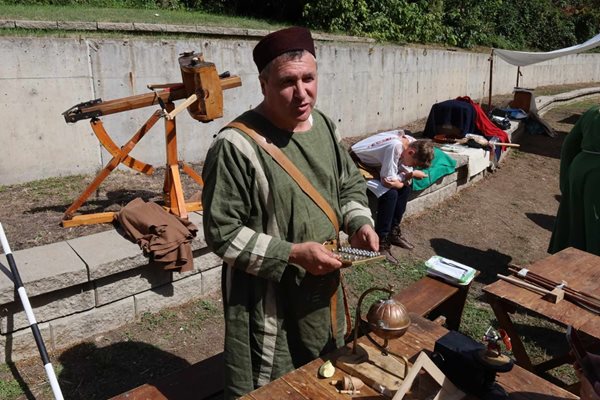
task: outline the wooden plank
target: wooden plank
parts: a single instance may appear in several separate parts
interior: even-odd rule
[[[61,221],[61,225],[66,228],[71,227],[94,224],[103,223],[111,223],[114,219],[115,212],[103,212],[101,213],[90,214],[84,215],[78,215],[74,216],[70,219]]]
[[[400,302],[406,307],[409,312],[413,312],[422,316],[426,316],[449,298],[460,290],[456,287],[427,276],[426,276],[398,293],[394,295],[394,299]]]
[[[269,383],[269,384],[257,389],[245,396],[254,400],[269,400],[278,399],[301,400],[305,400],[310,398],[301,394],[287,382],[281,378]]]
[[[356,355],[352,353],[352,348],[347,348],[343,351],[336,353],[335,366],[341,369],[351,376],[355,376],[361,379],[366,384],[373,388],[378,387],[375,385],[381,385],[392,392],[397,391],[402,384],[407,373],[409,366],[390,355],[383,355],[381,351],[377,349],[366,341],[365,343],[357,343]]]

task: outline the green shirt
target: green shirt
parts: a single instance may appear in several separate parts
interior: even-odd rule
[[[209,150],[203,171],[204,186],[202,198],[205,237],[210,249],[224,259],[222,281],[226,328],[224,356],[225,360],[226,398],[240,396],[264,384],[342,344],[346,324],[339,271],[319,277],[309,274],[302,268],[288,263],[292,243],[311,241],[320,242],[335,238],[336,233],[332,223],[324,213],[302,190],[298,185],[253,139],[235,129],[223,129]],[[246,123],[280,148],[328,202],[336,213],[342,229],[351,236],[363,224],[373,224],[366,196],[366,184],[343,146],[332,122],[315,109],[311,130],[292,133],[277,128],[256,112],[248,111],[237,119]],[[336,312],[337,332],[332,336],[330,302],[333,295],[337,302]]]

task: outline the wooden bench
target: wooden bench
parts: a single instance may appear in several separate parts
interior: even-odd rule
[[[152,383],[148,383],[112,398],[111,400],[196,400],[221,398],[223,390],[223,352],[205,360],[201,361],[179,372],[171,374]],[[446,317],[446,326],[450,329],[458,330],[469,286],[457,287],[431,277],[427,276],[415,282],[395,295],[394,298],[402,303],[408,311],[432,319],[441,316]]]

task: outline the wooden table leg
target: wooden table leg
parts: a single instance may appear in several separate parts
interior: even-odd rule
[[[458,291],[454,294],[441,305],[437,308],[436,313],[446,317],[446,327],[451,330],[459,330],[463,311],[470,286],[470,285],[459,287]]]
[[[488,296],[488,301],[492,308],[501,328],[505,329],[511,340],[513,353],[516,359],[518,365],[528,370],[533,372],[534,368],[522,342],[506,310],[502,301]]]

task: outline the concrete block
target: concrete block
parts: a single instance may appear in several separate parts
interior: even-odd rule
[[[0,18],[0,28],[12,29],[16,27],[16,24],[14,20],[1,20]]]
[[[114,230],[104,232],[91,235],[67,241],[73,250],[84,262],[87,266],[89,271],[90,280],[94,280],[128,270],[140,267],[148,264],[148,259],[137,244],[133,243]]]
[[[14,21],[17,28],[30,29],[57,29],[59,24],[55,21],[41,21],[21,20]]]
[[[134,301],[133,296],[119,301],[81,313],[68,316],[50,322],[55,349],[63,349],[99,334],[107,332],[118,328],[128,323],[134,322],[135,318]]]
[[[421,191],[415,191],[411,192],[411,196],[409,199],[409,201],[417,197],[423,196],[427,194],[438,190],[443,187],[448,185],[454,182],[456,182],[458,175],[455,171],[454,173],[444,176],[430,186]]]
[[[191,271],[183,272],[173,271],[173,281],[183,279],[191,275],[197,274],[203,271],[209,270],[213,268],[222,266],[222,259],[205,247],[205,248],[198,250],[194,251],[194,259],[193,268]]]
[[[135,23],[134,21],[133,26],[134,30],[138,31],[147,32],[163,32],[164,30],[164,25],[159,24],[143,23]]]
[[[150,312],[154,313],[163,308],[179,306],[185,304],[202,296],[202,274],[198,274],[189,276],[184,279],[138,294],[134,296],[135,302],[135,307],[136,319],[145,313]]]
[[[31,329],[29,327],[6,335],[0,335],[0,360],[7,363],[9,362],[13,362],[37,356],[39,357],[39,352]],[[49,324],[45,323],[46,324],[38,324],[38,328],[42,337],[45,346],[48,352],[54,351],[51,328]]]
[[[78,102],[93,98],[86,42],[73,38],[33,38],[11,37],[10,40],[0,40],[0,54],[8,55],[2,59],[2,73],[3,81],[0,87],[0,98],[7,99],[0,109],[3,115],[13,115],[6,118],[2,126],[4,134],[2,145],[5,152],[12,157],[0,157],[0,184],[9,184],[50,177],[95,173],[100,166],[99,162],[98,141],[88,125],[83,122],[67,125],[60,114]],[[31,118],[26,110],[35,110],[36,115],[45,117]],[[11,49],[18,50],[12,57]]]
[[[221,277],[222,267],[216,267],[202,272],[202,295],[207,295],[219,291],[221,288]]]
[[[65,241],[53,244],[17,251],[13,253],[14,258],[28,296],[32,297],[88,282],[88,272],[83,262]],[[15,298],[13,281],[4,274],[0,274],[0,305],[13,302]],[[0,255],[0,264],[9,268],[5,255]]]
[[[69,30],[92,31],[98,30],[97,22],[77,21],[58,21],[58,29]]]
[[[442,188],[436,191],[423,196],[417,198],[407,204],[407,208],[405,214],[405,216],[415,215],[420,213],[427,209],[435,206],[440,203],[444,200],[454,195],[457,191],[457,183],[455,182],[449,185]]]
[[[247,32],[248,30],[244,28],[224,28],[224,35],[233,36],[247,36]]]
[[[227,33],[227,28],[222,27],[218,27],[208,26],[197,25],[196,28],[196,32],[198,33],[210,35],[226,35]]]
[[[91,282],[86,284],[73,287],[30,298],[30,301],[37,323],[45,322],[93,308],[95,304],[94,293]],[[30,326],[20,300],[0,307],[0,333],[5,334]]]
[[[134,24],[132,23],[123,23],[103,22],[97,22],[98,30],[120,31],[131,31],[135,30],[134,28]]]
[[[164,32],[185,33],[197,33],[197,27],[192,25],[163,25],[162,27]]]
[[[95,281],[95,294],[97,307],[137,294],[168,283],[172,281],[172,275],[171,271],[164,270],[160,266],[152,265],[148,265],[143,267],[113,275]]]
[[[247,29],[247,36],[251,37],[260,38],[261,38],[267,35],[270,31],[262,29]]]

